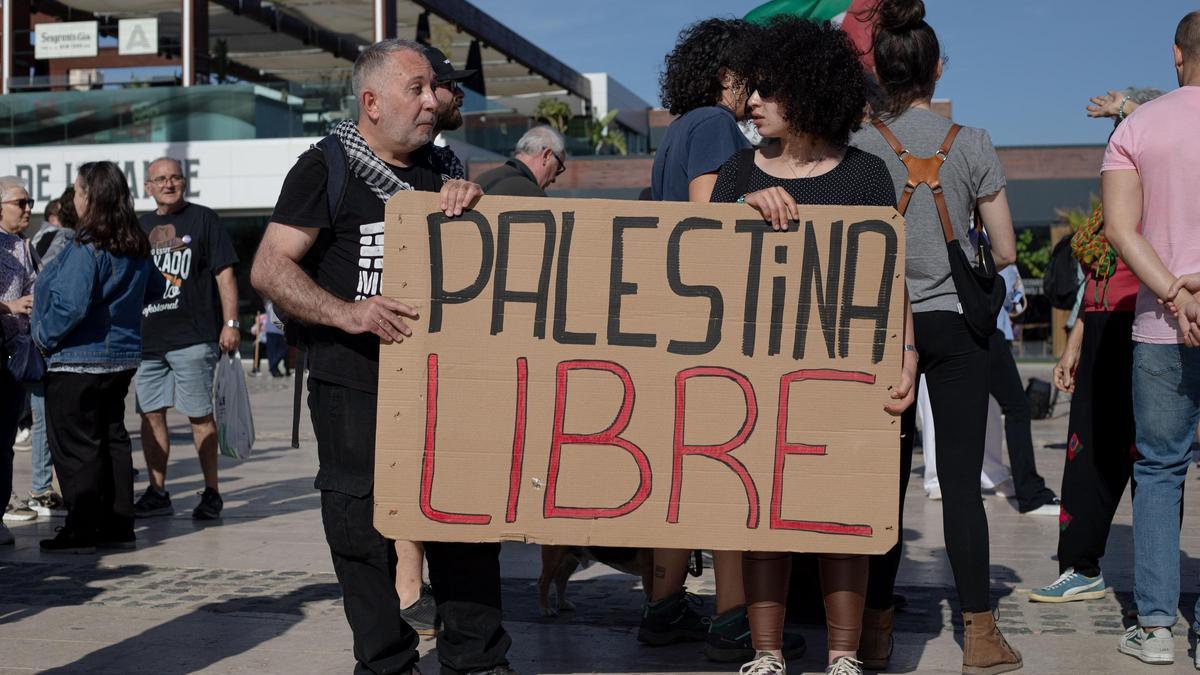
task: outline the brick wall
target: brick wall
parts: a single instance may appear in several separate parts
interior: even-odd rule
[[[1097,178],[1104,151],[1104,146],[1063,146],[1059,147],[1022,147],[1000,148],[998,152],[1007,178],[1013,180]],[[622,157],[570,158],[567,163],[567,172],[555,182],[554,189],[592,190],[637,189],[649,186],[653,156],[648,156]],[[469,166],[469,175],[473,178],[500,164],[492,162],[472,162]]]

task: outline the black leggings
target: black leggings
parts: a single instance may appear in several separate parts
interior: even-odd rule
[[[1000,406],[1004,417],[1005,432],[1012,475],[1020,512],[1028,512],[1051,502],[1055,496],[1037,471],[1031,432],[1031,416],[1030,405],[1009,343],[1002,333],[998,331],[991,336],[989,344],[990,392]]]
[[[988,341],[971,334],[962,316],[954,312],[920,312],[913,317],[920,371],[926,376],[938,444],[936,460],[943,501],[942,506],[945,543],[962,612],[989,612],[989,537],[979,478],[983,463],[989,390],[989,366]]]
[[[1076,373],[1076,387],[1071,402],[1067,450],[1063,477],[1058,554],[1060,573],[1070,567],[1092,578],[1100,573],[1099,561],[1103,556],[1112,520],[1132,472],[1135,434],[1132,400],[1132,312],[1091,312],[1084,315],[1084,336]]]

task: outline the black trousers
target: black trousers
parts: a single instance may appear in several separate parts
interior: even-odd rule
[[[6,366],[7,356],[0,344],[0,496],[7,505],[13,485],[14,444],[25,393],[25,387],[11,376]],[[4,341],[0,335],[0,343]]]
[[[373,527],[373,470],[377,395],[309,378],[310,404],[321,465],[316,484],[322,492],[322,518],[335,570],[342,590],[345,612],[353,634],[357,673],[406,673],[417,661],[418,636],[403,620],[394,584],[396,559],[393,544]],[[511,640],[501,624],[499,544],[473,544],[430,542],[425,544],[431,582],[442,626],[436,642],[442,674],[454,675],[506,665]]]
[[[1131,480],[1135,449],[1135,426],[1132,401],[1132,312],[1090,312],[1084,314],[1084,336],[1076,374],[1076,387],[1071,402],[1067,450],[1063,477],[1058,554],[1060,573],[1071,567],[1089,576],[1098,575],[1112,521],[1126,486]]]
[[[990,610],[989,565],[989,533],[979,480],[984,454],[988,400],[990,390],[988,341],[971,334],[962,316],[954,312],[920,312],[913,317],[920,371],[925,375],[938,438],[937,469],[943,497],[942,508],[945,543],[962,612],[981,612]]]
[[[1020,512],[1028,512],[1051,502],[1055,496],[1037,471],[1032,438],[1030,404],[1026,395],[1010,344],[998,330],[989,339],[990,392],[1000,406],[1003,414],[1010,465]]]
[[[68,514],[65,525],[78,533],[81,538],[127,538],[133,534],[133,490],[131,444],[124,422],[125,400],[134,370],[106,374],[88,374],[48,372],[45,378],[45,399],[47,438]]]

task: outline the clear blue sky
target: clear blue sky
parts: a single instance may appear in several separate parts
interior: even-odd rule
[[[1112,125],[1085,117],[1084,110],[1089,96],[1128,86],[1151,86],[1166,90],[1177,86],[1170,51],[1176,24],[1189,11],[1200,9],[1197,0],[1009,0],[926,0],[927,19],[937,32],[950,61],[936,95],[953,100],[956,121],[989,129],[997,145],[1098,144],[1105,142]],[[684,24],[712,16],[741,16],[761,2],[755,0],[611,0],[600,2],[530,0],[471,0],[480,8],[579,72],[606,71],[652,104],[658,105],[657,79],[663,60]]]

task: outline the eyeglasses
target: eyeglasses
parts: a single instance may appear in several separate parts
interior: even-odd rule
[[[434,85],[435,88],[443,88],[453,92],[457,92],[461,91],[461,87],[457,81],[437,81]]]
[[[161,187],[167,184],[168,182],[181,184],[185,182],[185,177],[178,174],[166,176],[159,176],[148,181],[149,182]]]
[[[28,208],[32,209],[36,202],[31,198],[22,198],[24,199],[6,200],[0,203],[17,205],[19,209],[23,209]]]
[[[552,150],[551,149],[551,153],[559,164],[559,166],[555,173],[555,178],[562,175],[566,170],[565,162],[563,158],[557,153]]]

